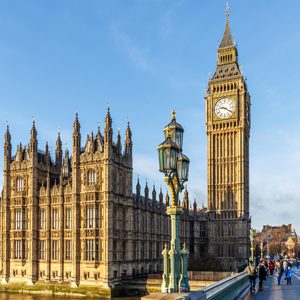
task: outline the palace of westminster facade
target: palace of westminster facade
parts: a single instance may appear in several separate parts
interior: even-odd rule
[[[148,185],[144,189],[143,195],[138,181],[134,194],[132,188],[132,133],[128,123],[123,146],[119,132],[114,142],[111,116],[108,109],[103,135],[100,131],[87,137],[85,145],[81,144],[80,125],[77,114],[73,126],[73,140],[72,153],[62,151],[62,142],[59,135],[56,142],[55,159],[51,158],[47,143],[44,151],[39,150],[36,127],[33,122],[28,146],[19,145],[13,157],[11,137],[8,127],[4,138],[4,183],[1,200],[0,263],[2,282],[22,282],[33,283],[38,280],[68,282],[73,286],[84,285],[101,285],[109,288],[125,277],[162,271],[162,245],[170,239],[170,222],[165,210],[169,203],[169,197],[153,189],[150,197]],[[246,263],[249,256],[249,231],[250,227],[249,206],[249,144],[250,122],[250,98],[245,81],[239,69],[237,49],[231,35],[228,14],[225,31],[218,52],[218,60],[216,72],[209,82],[205,98],[206,104],[208,200],[206,208],[198,209],[196,203],[190,204],[187,190],[184,194],[182,204],[184,209],[180,231],[180,239],[186,243],[190,253],[190,260],[195,261],[199,258],[216,258],[223,270],[233,270]]]

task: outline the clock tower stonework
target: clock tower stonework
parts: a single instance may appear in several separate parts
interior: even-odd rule
[[[206,97],[207,162],[208,206],[208,234],[209,238],[208,249],[208,256],[217,258],[220,266],[223,270],[233,270],[246,263],[249,256],[249,232],[251,222],[249,216],[249,148],[250,126],[250,97],[245,80],[240,70],[238,60],[238,51],[231,34],[229,22],[229,11],[227,7],[225,32],[218,50],[218,58],[216,71],[209,82]]]

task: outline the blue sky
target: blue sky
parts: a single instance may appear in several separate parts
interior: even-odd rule
[[[185,127],[184,151],[191,159],[190,181],[188,185],[191,202],[195,196],[199,205],[206,204],[206,146],[204,94],[209,72],[213,73],[216,65],[216,52],[224,30],[225,22],[225,1],[174,0],[82,1],[0,1],[0,127],[2,131],[2,143],[7,120],[9,122],[15,151],[18,142],[28,143],[33,115],[36,121],[39,137],[39,148],[43,149],[47,139],[53,153],[57,132],[60,128],[64,145],[71,147],[72,124],[77,110],[82,127],[83,143],[86,135],[97,128],[99,121],[102,129],[108,102],[111,109],[115,134],[119,129],[124,133],[128,117],[132,126],[134,146],[134,180],[139,176],[143,185],[148,178],[149,185],[164,186],[161,175],[158,171],[156,146],[163,140],[162,128],[169,121],[172,108],[177,111],[177,120]],[[250,161],[251,177],[251,213],[254,226],[260,227],[264,224],[278,225],[292,222],[300,231],[299,210],[300,144],[299,54],[300,50],[300,3],[296,0],[289,0],[289,6],[282,0],[272,1],[250,0],[232,1],[230,15],[232,33],[238,45],[240,64],[247,80],[252,99],[251,157]],[[3,153],[1,149],[0,159],[2,165]]]

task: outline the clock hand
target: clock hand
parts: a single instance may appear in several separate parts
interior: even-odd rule
[[[231,113],[232,113],[232,111],[225,107],[220,107],[220,109],[224,109]]]

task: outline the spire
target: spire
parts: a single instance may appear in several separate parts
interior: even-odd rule
[[[156,194],[155,185],[153,185],[152,196],[152,210],[155,211],[156,209]]]
[[[162,207],[163,199],[162,186],[160,189],[159,197],[159,201]]]
[[[33,119],[33,122],[31,132],[31,141],[36,140],[37,136],[37,131],[35,126],[35,122]]]
[[[235,46],[235,44],[232,37],[230,28],[229,13],[229,4],[227,0],[226,7],[226,22],[224,34],[222,40],[220,44],[219,49],[222,48],[230,47]]]
[[[107,130],[111,129],[112,125],[112,119],[110,113],[110,108],[108,107],[106,116],[105,121],[105,130]]]
[[[80,125],[78,117],[78,113],[76,111],[75,120],[73,126],[73,132],[80,132]]]
[[[105,130],[104,128],[105,134],[105,140],[104,138],[105,143],[112,144],[112,132],[113,134],[112,125],[112,119],[110,114],[110,110],[108,107],[105,121]]]
[[[78,113],[76,113],[75,119],[73,125],[73,162],[74,163],[79,161],[80,151],[81,146],[81,142],[80,125],[78,117]]]
[[[186,185],[185,189],[183,201],[183,208],[187,210],[189,209],[189,196],[187,188],[187,187]]]
[[[7,125],[6,131],[4,139],[5,139],[5,144],[10,144],[11,142],[11,135],[9,129],[9,125]]]
[[[48,141],[46,141],[45,150],[45,163],[47,166],[50,162],[50,157],[49,148]]]
[[[60,136],[60,132],[58,132],[58,134],[56,142],[55,160],[56,165],[59,170],[61,168],[62,160],[62,142]]]
[[[138,200],[140,197],[140,193],[141,187],[139,181],[139,177],[137,180],[136,189],[136,193]]]
[[[130,156],[132,153],[132,134],[129,121],[128,120],[127,128],[125,134],[125,155]]]
[[[33,119],[33,122],[30,134],[31,135],[30,140],[30,148],[31,152],[33,152],[37,153],[37,146],[38,148],[37,141],[37,131],[35,126],[35,122]]]
[[[117,140],[117,144],[116,144],[119,155],[120,154],[122,153],[122,147],[121,140],[120,129],[118,129]]]
[[[165,198],[166,206],[169,206],[169,202],[170,198],[169,199],[168,190]]]
[[[197,205],[196,198],[194,198],[193,208],[194,212],[197,212]]]

